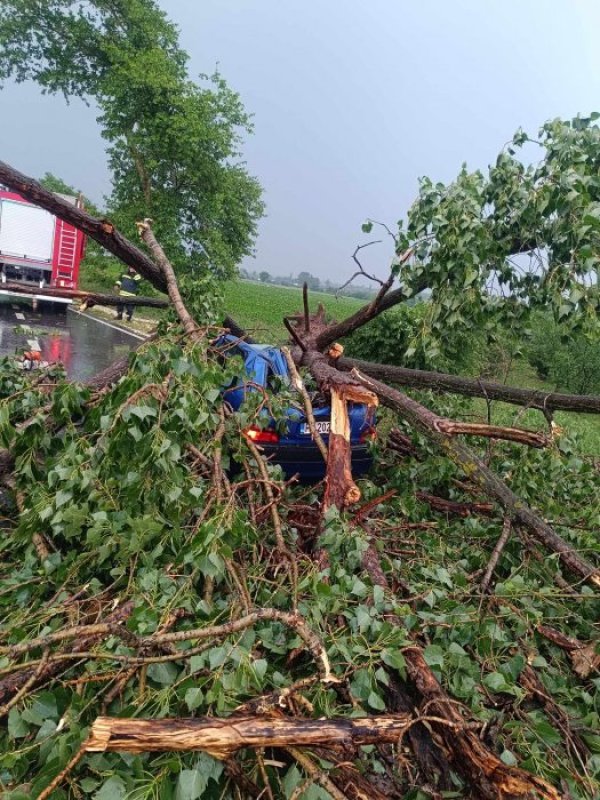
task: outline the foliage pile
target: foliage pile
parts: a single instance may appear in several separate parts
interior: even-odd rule
[[[529,390],[406,367],[418,351],[398,338],[399,367],[351,360],[338,342],[426,290],[431,301],[422,315],[422,354],[431,364],[478,329],[487,348],[500,323],[519,326],[536,304],[552,309],[560,322],[591,334],[597,326],[600,229],[600,131],[593,117],[546,124],[540,133],[543,161],[527,167],[514,154],[530,140],[520,131],[487,174],[463,172],[448,187],[423,179],[418,199],[394,239],[397,257],[373,299],[337,324],[308,309],[284,320],[295,345],[289,363],[305,368],[332,408],[325,487],[299,488],[268,466],[242,432],[265,407],[277,419],[294,397],[257,390],[241,415],[229,415],[221,391],[235,373],[212,347],[218,295],[209,277],[190,279],[207,223],[219,256],[215,272],[226,275],[249,241],[255,207],[236,183],[248,177],[231,166],[237,99],[201,92],[188,82],[174,31],[150,0],[38,3],[14,0],[0,10],[0,40],[11,47],[0,73],[35,78],[49,88],[97,98],[118,179],[117,208],[157,219],[156,230],[185,276],[180,283],[148,220],[136,223],[147,252],[126,241],[112,223],[87,216],[2,163],[2,180],[17,192],[79,226],[168,295],[180,321],[122,363],[82,387],[45,373],[31,383],[7,362],[0,377],[0,473],[15,502],[7,510],[1,550],[0,710],[8,719],[0,770],[7,797],[150,797],[361,798],[594,798],[600,790],[598,642],[598,465],[575,449],[553,420],[554,410],[600,413],[600,399]],[[217,730],[237,732],[241,713],[256,726],[252,744],[218,761],[208,754],[158,755],[124,754],[87,752],[89,726],[103,713],[124,718],[189,715],[218,720]],[[348,414],[348,402],[386,405],[394,415],[379,426],[389,434],[372,477],[357,488],[351,472]],[[310,720],[310,730],[326,730],[351,717],[363,734],[302,749],[273,735],[277,723]],[[544,413],[545,432],[489,424],[495,398]],[[444,390],[487,401],[489,423],[473,422],[464,403],[404,392],[392,385]],[[401,726],[396,741],[363,737],[375,719]],[[198,150],[188,129],[208,119],[210,136]]]
[[[240,431],[252,422],[260,403],[287,404],[287,396],[258,398],[241,414],[223,419],[220,392],[237,370],[209,346],[210,334],[194,345],[173,331],[139,349],[126,375],[113,389],[98,392],[51,377],[35,386],[6,360],[2,365],[1,442],[17,456],[12,487],[20,509],[8,517],[2,545],[0,700],[8,724],[3,735],[0,776],[7,800],[35,797],[78,751],[97,713],[125,716],[227,715],[248,707],[301,717],[353,716],[394,710],[398,683],[407,680],[403,647],[421,643],[428,664],[455,699],[465,704],[481,736],[509,765],[517,762],[579,798],[593,798],[600,791],[599,682],[592,674],[574,673],[568,654],[539,634],[543,623],[588,642],[600,613],[597,595],[589,587],[557,584],[558,564],[514,536],[501,556],[492,595],[481,593],[481,575],[502,526],[501,517],[469,513],[461,518],[432,511],[422,492],[469,504],[477,491],[413,432],[408,455],[381,447],[376,474],[362,483],[366,511],[343,516],[332,508],[319,527],[318,490],[286,484],[271,466],[267,484]],[[279,749],[272,754],[247,750],[222,764],[206,754],[150,755],[87,754],[52,797],[178,798],[258,796],[266,784],[274,797],[327,798],[348,754],[323,749],[300,762],[291,750]],[[556,448],[524,454],[516,445],[496,445],[487,454],[494,466],[582,552],[592,551],[600,519],[595,468],[563,439]],[[407,740],[397,748],[386,745],[363,747],[351,759],[385,796],[413,798],[471,796],[455,769],[441,776],[438,790],[413,759]],[[161,633],[199,629],[240,619],[261,608],[299,615],[323,643],[337,683],[327,682],[297,630],[278,619],[259,619],[235,633],[214,634],[175,645],[160,642]],[[378,552],[388,586],[382,586],[366,573],[363,560],[370,547]],[[238,464],[230,481],[216,465]],[[317,555],[325,548],[331,565],[322,570]],[[141,646],[140,638],[158,635],[156,644]],[[88,626],[109,623],[99,634]],[[457,404],[439,411],[461,413]],[[376,500],[389,492],[384,506]]]

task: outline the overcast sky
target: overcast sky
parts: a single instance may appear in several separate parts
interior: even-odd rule
[[[394,224],[407,210],[416,193],[418,176],[428,175],[435,180],[450,181],[465,160],[471,168],[485,168],[519,126],[534,134],[546,119],[600,110],[600,3],[596,0],[391,0],[158,0],[181,30],[182,45],[190,53],[192,74],[212,71],[215,64],[254,115],[255,132],[245,145],[248,169],[259,178],[265,190],[267,217],[262,221],[254,259],[244,265],[282,275],[307,269],[323,279],[342,280],[352,272],[351,253],[363,237],[359,227],[367,216]],[[92,110],[75,101],[68,107],[61,98],[42,97],[33,85],[7,86],[0,96],[0,158],[37,177],[50,170],[98,201],[110,188],[103,147]],[[369,252],[369,263],[383,275],[391,255],[389,244]]]

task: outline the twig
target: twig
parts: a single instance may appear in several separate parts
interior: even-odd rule
[[[274,528],[278,548],[287,560],[290,566],[291,575],[294,589],[293,596],[293,607],[295,612],[297,605],[298,571],[296,560],[294,556],[288,548],[283,535],[281,522],[269,476],[265,462],[254,443],[250,439],[246,439],[246,443],[252,454],[260,472],[264,482],[264,489],[267,496],[269,508]]]
[[[359,268],[347,281],[336,290],[336,297],[345,288],[352,283],[355,277],[362,275],[372,281],[377,282],[381,287],[385,283],[374,275],[371,275],[365,271],[357,256],[360,250],[373,245],[381,243],[383,240],[374,240],[357,246],[352,256],[352,258]]]
[[[283,320],[284,325],[297,345],[301,348],[303,352],[306,352],[307,348],[305,344],[299,336],[290,321],[289,317],[284,317]]]
[[[64,768],[51,782],[38,796],[37,800],[47,800],[55,790],[65,779],[79,762],[86,753],[88,740],[86,740],[77,752]]]
[[[490,583],[495,568],[504,548],[510,537],[512,526],[512,520],[510,516],[506,516],[504,520],[502,532],[494,548],[481,583],[481,589],[482,593],[488,593]]]
[[[348,800],[348,796],[339,790],[325,772],[314,763],[310,757],[296,747],[286,747],[287,752],[292,756],[297,763],[301,765],[311,778],[315,782],[322,786],[331,796],[335,800]]]
[[[23,685],[10,700],[0,707],[0,718],[4,717],[9,711],[15,705],[27,694],[28,690],[34,686],[42,673],[43,673],[48,663],[49,655],[48,649],[46,649],[38,665],[33,673]]]
[[[309,313],[308,292],[308,286],[305,281],[303,284],[303,299],[304,321],[304,325],[305,333],[309,334],[310,330],[310,317]]]

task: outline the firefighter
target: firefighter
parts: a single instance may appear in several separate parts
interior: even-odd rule
[[[22,369],[29,371],[36,369],[42,369],[48,367],[48,362],[42,360],[42,355],[40,351],[34,350],[26,351],[16,360]]]
[[[122,275],[120,280],[116,281],[115,285],[119,290],[119,296],[123,298],[132,297],[136,296],[139,292],[139,285],[141,277],[132,266],[129,266],[127,272]],[[123,312],[125,311],[127,315],[127,320],[131,321],[134,309],[134,305],[130,303],[124,302],[117,306],[117,313],[116,317],[119,321],[123,319]]]

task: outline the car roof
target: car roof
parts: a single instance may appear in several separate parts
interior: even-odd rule
[[[219,337],[216,342],[217,345],[225,345],[236,349],[243,355],[246,367],[250,371],[252,371],[253,364],[257,358],[261,359],[267,362],[276,375],[285,376],[289,375],[287,363],[281,349],[267,344],[248,343],[244,340],[230,334],[226,334]]]

